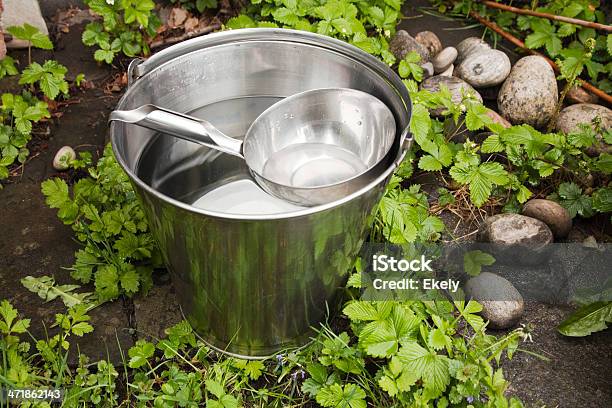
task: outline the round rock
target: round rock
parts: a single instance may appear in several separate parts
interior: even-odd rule
[[[436,92],[440,90],[442,85],[446,86],[451,93],[452,102],[456,104],[461,102],[464,96],[471,95],[481,102],[482,102],[482,98],[476,90],[467,83],[459,78],[455,77],[437,75],[424,80],[421,84],[421,88],[432,92]],[[446,108],[439,108],[432,111],[432,114],[439,116]]]
[[[531,199],[524,206],[522,212],[523,215],[537,219],[545,223],[551,230],[555,237],[560,238],[565,238],[569,233],[572,227],[572,220],[567,209],[554,201],[543,199]]]
[[[414,38],[417,42],[425,47],[429,52],[430,57],[436,56],[442,49],[442,44],[440,40],[436,34],[430,31],[423,31],[416,34]]]
[[[457,57],[457,52],[456,48],[452,47],[446,47],[440,52],[436,56],[432,61],[434,68],[435,72],[438,73],[443,72],[454,62]]]
[[[427,48],[415,40],[409,33],[404,30],[399,30],[392,39],[389,45],[390,50],[398,60],[402,60],[409,53],[413,51],[418,53],[421,57],[421,62],[428,62],[430,58],[429,52]]]
[[[500,113],[513,124],[528,124],[539,128],[545,126],[553,116],[558,100],[558,92],[556,78],[551,66],[541,56],[528,56],[520,59],[511,70],[498,95],[498,105]]]
[[[505,278],[489,272],[482,272],[481,274],[468,280],[464,288],[467,297],[475,300],[483,306],[483,310],[480,313],[483,318],[489,321],[488,327],[495,329],[506,329],[512,327],[518,323],[522,316],[524,311],[524,301],[522,296],[514,286]]]
[[[519,246],[534,249],[540,248],[553,242],[553,234],[547,225],[540,220],[523,215],[511,213],[503,213],[486,218],[483,228],[481,230],[481,236],[484,240],[493,244]]]
[[[53,166],[56,170],[63,171],[68,169],[70,161],[76,159],[76,154],[72,147],[68,146],[64,146],[59,149],[54,157],[53,162]]]
[[[467,58],[465,58],[457,68],[455,74],[459,77],[463,79],[471,85],[475,87],[485,87],[497,85],[503,82],[509,74],[511,69],[511,64],[507,55],[502,51],[490,49],[486,49],[471,53]]]
[[[478,37],[468,37],[460,42],[456,47],[458,52],[458,56],[456,60],[457,65],[461,63],[465,59],[473,52],[487,50],[491,48],[487,42]]]
[[[557,118],[556,125],[557,130],[564,133],[571,133],[580,130],[579,124],[591,124],[594,119],[598,117],[601,122],[601,128],[606,130],[612,127],[612,110],[600,105],[587,103],[582,103],[569,106],[562,110]]]

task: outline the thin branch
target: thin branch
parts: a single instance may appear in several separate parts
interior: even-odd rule
[[[483,17],[475,11],[471,11],[470,16],[518,47],[533,55],[539,56],[545,59],[553,69],[555,72],[559,73],[560,71],[556,63],[549,58],[534,50],[527,48],[524,42],[504,30],[495,23]],[[587,91],[596,95],[607,103],[612,105],[612,96],[581,79],[581,86]]]
[[[490,8],[494,8],[518,14],[534,16],[562,22],[596,29],[608,32],[612,32],[612,26],[589,21],[546,13],[519,8],[486,0],[483,0],[481,3]]]

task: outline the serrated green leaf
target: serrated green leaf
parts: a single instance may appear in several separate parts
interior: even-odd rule
[[[42,182],[41,185],[42,192],[46,198],[46,203],[52,208],[60,208],[68,201],[70,201],[67,184],[62,179],[56,178],[52,178],[54,179],[49,179]]]
[[[469,251],[464,254],[463,263],[464,270],[467,274],[471,276],[475,276],[479,275],[483,266],[489,266],[495,263],[495,258],[491,255],[480,250],[472,250],[474,251]]]
[[[502,152],[504,149],[504,145],[501,141],[499,135],[495,134],[487,137],[482,144],[481,149],[482,153],[491,153]]]
[[[131,294],[135,293],[138,291],[140,283],[140,278],[138,274],[135,269],[130,269],[121,274],[120,281],[122,287],[126,293]]]
[[[316,401],[323,407],[346,408],[366,408],[367,406],[365,399],[366,395],[364,390],[360,387],[352,383],[348,383],[343,386],[339,384],[333,384],[322,387],[316,397]]]
[[[583,195],[580,187],[574,183],[570,182],[564,182],[559,185],[558,194],[561,199],[560,204],[565,207],[573,218],[578,214],[585,217],[588,217],[592,215],[592,201],[591,197]]]
[[[103,265],[97,269],[97,272],[95,278],[95,282],[96,292],[98,293],[102,300],[110,300],[116,298],[119,294],[119,285],[118,287],[119,279],[117,268],[113,265]]]
[[[424,155],[419,159],[418,166],[420,169],[428,171],[438,171],[442,170],[443,166],[436,158],[430,155]]]
[[[215,397],[220,398],[224,395],[225,395],[225,391],[222,385],[215,381],[211,379],[207,379],[205,382],[206,388],[206,390],[215,396]]]
[[[580,337],[586,336],[592,333],[606,329],[608,323],[612,323],[612,302],[598,302],[584,306],[579,309],[560,324],[558,328],[559,332],[565,336]]]
[[[437,354],[424,348],[414,341],[404,343],[398,354],[398,358],[406,365],[408,370],[413,371],[417,377],[421,378],[426,389],[428,389],[436,396],[441,394],[450,382],[450,378],[448,362],[448,357]]]
[[[431,120],[429,112],[425,106],[421,105],[414,105],[412,115],[410,122],[410,128],[411,132],[417,141],[420,140],[424,140],[427,136],[431,127]]]
[[[7,31],[14,37],[22,40],[29,41],[34,47],[49,50],[53,49],[53,45],[48,36],[44,34],[37,28],[27,23],[22,26],[12,26],[7,28]]]
[[[435,350],[440,350],[446,347],[450,342],[450,338],[445,334],[443,330],[439,328],[434,328],[436,329],[431,330],[429,334],[428,341],[429,346]]]
[[[244,14],[241,14],[236,17],[233,17],[228,20],[225,26],[230,29],[252,28],[256,26],[256,23],[248,16]]]
[[[153,357],[155,350],[155,346],[151,343],[144,340],[138,340],[135,345],[128,350],[128,354],[130,358],[128,365],[131,368],[138,368],[147,364],[149,358]]]
[[[85,334],[93,332],[94,330],[93,325],[92,327],[89,323],[83,322],[78,322],[71,327],[71,333],[75,335],[81,337]]]

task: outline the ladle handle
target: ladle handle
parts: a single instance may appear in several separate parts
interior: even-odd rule
[[[109,121],[119,121],[133,124],[171,135],[243,158],[242,151],[242,141],[235,139],[224,134],[207,121],[162,108],[151,104],[147,104],[133,110],[116,110],[110,113]]]

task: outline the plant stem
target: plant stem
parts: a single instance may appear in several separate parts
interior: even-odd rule
[[[583,20],[579,19],[556,15],[554,15],[547,13],[535,11],[527,9],[523,9],[494,2],[492,1],[484,0],[480,2],[486,6],[486,7],[498,9],[511,12],[517,14],[528,15],[571,24],[597,29],[608,32],[612,32],[612,26]]]
[[[548,124],[546,129],[547,133],[551,133],[554,127],[555,127],[556,121],[562,107],[565,98],[570,89],[574,86],[576,78],[575,75],[575,69],[572,75],[573,79],[568,81],[565,86],[561,93],[558,101],[556,105],[555,110]]]
[[[469,15],[510,42],[529,53],[533,55],[539,56],[545,59],[553,69],[554,71],[558,73],[559,69],[555,62],[542,54],[525,46],[524,42],[504,30],[493,22],[483,17],[475,11],[471,11]],[[612,105],[612,96],[595,87],[582,79],[582,86],[585,90],[598,96],[607,103]]]

